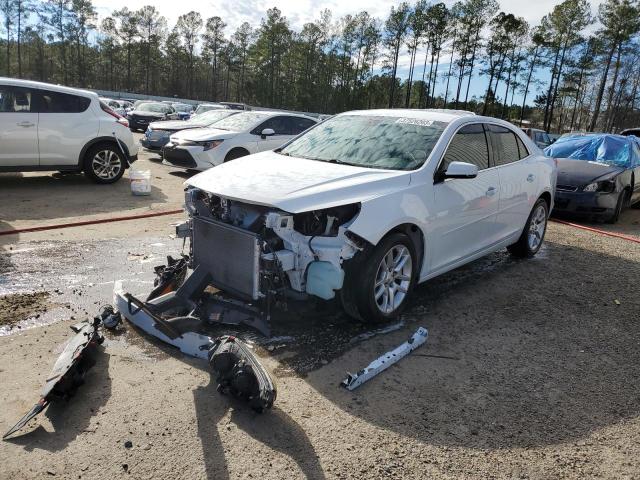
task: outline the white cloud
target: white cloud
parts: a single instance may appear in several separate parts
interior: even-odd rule
[[[260,26],[260,21],[268,9],[277,6],[289,20],[292,28],[299,29],[306,23],[319,18],[321,10],[327,8],[332,11],[334,20],[344,15],[365,11],[376,18],[385,19],[392,6],[397,6],[399,2],[387,0],[233,0],[215,0],[190,4],[167,0],[94,0],[101,18],[108,15],[114,10],[126,6],[130,9],[137,9],[147,4],[154,5],[169,21],[170,25],[174,24],[178,16],[192,10],[199,11],[204,19],[218,14],[228,25],[226,34],[231,34],[242,22],[247,21],[255,27]],[[545,13],[549,13],[560,0],[499,0],[501,9],[525,18],[530,24],[537,24]],[[453,4],[453,0],[444,0],[447,5]],[[592,5],[597,5],[601,0],[593,0]]]

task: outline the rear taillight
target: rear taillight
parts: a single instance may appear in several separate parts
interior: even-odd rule
[[[100,105],[103,111],[108,114],[114,117],[118,123],[119,123],[125,126],[125,127],[129,127],[129,123],[127,119],[123,117],[116,112],[114,111],[105,104],[101,102]]]

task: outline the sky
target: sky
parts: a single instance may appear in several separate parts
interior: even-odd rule
[[[227,36],[231,35],[239,25],[246,21],[254,27],[259,27],[261,19],[269,8],[277,6],[287,18],[293,30],[300,31],[305,23],[316,20],[325,8],[331,9],[334,21],[345,15],[366,11],[372,16],[382,19],[386,18],[392,6],[396,6],[400,1],[380,0],[209,0],[188,3],[176,2],[175,0],[93,0],[100,19],[110,15],[112,11],[127,6],[132,11],[148,4],[155,6],[168,20],[171,27],[179,16],[191,10],[199,11],[204,19],[215,15],[220,16],[227,25],[225,32]],[[523,17],[532,26],[537,25],[545,14],[551,11],[561,0],[498,0],[501,10]],[[473,77],[469,96],[482,96],[486,88],[487,80],[483,78]],[[408,69],[408,55],[402,55],[399,64],[398,76],[406,78]],[[591,0],[592,12],[597,13],[597,7],[601,0]],[[449,65],[441,60],[439,71],[445,71]],[[549,77],[548,73],[540,71],[539,78],[543,81]],[[444,82],[437,85],[436,94],[444,90]],[[450,7],[456,0],[443,0]],[[522,98],[516,95],[515,102],[521,102]],[[416,63],[421,63],[419,54]],[[535,97],[535,93],[528,98]]]

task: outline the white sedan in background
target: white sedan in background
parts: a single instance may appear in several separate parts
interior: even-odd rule
[[[185,169],[204,170],[247,155],[277,148],[317,123],[315,119],[303,115],[279,112],[247,111],[228,117],[215,124],[215,128],[200,128],[181,131],[171,136],[169,142],[163,149],[163,157],[166,164]]]

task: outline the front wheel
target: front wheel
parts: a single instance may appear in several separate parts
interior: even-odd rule
[[[347,291],[345,297],[352,299],[357,312],[353,312],[349,308],[345,308],[348,314],[355,316],[368,323],[380,323],[389,321],[397,317],[406,307],[407,300],[413,289],[417,277],[416,273],[417,265],[415,249],[409,237],[401,233],[395,233],[386,237],[366,255],[366,251],[360,253],[363,257],[353,259],[354,264],[349,268],[347,281],[345,287]]]
[[[100,184],[108,184],[116,182],[123,176],[126,165],[123,154],[116,146],[108,144],[101,144],[90,148],[85,157],[84,166],[85,174],[94,182]]]
[[[616,205],[614,212],[611,217],[610,217],[605,221],[610,224],[614,224],[618,221],[624,207],[625,201],[626,201],[627,191],[623,190],[619,195],[617,200]]]
[[[522,233],[517,242],[507,248],[512,255],[525,258],[532,257],[538,252],[542,245],[546,231],[548,215],[548,207],[547,203],[544,199],[540,198],[535,204],[529,216]]]

